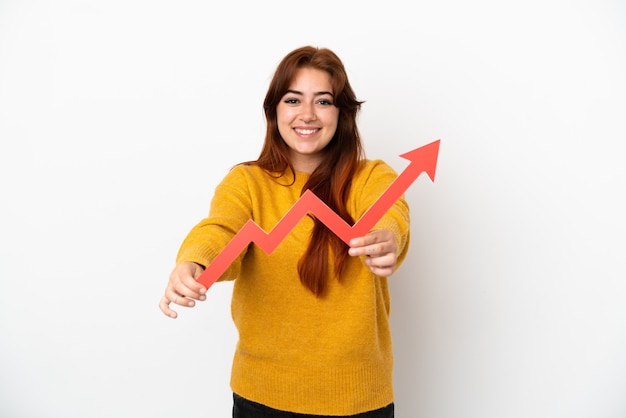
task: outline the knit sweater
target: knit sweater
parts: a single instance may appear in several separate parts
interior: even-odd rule
[[[317,297],[300,283],[296,265],[307,247],[314,222],[305,216],[270,255],[251,243],[218,280],[235,280],[231,304],[232,317],[239,335],[231,372],[231,389],[240,396],[276,409],[307,414],[338,416],[351,415],[384,407],[393,401],[393,364],[392,341],[389,323],[390,299],[387,278],[375,276],[365,264],[362,257],[349,257],[342,280],[330,279],[324,296]],[[185,239],[178,254],[177,262],[194,262],[206,267],[250,218],[268,233],[299,198],[309,175],[297,172],[294,183],[291,174],[276,179],[255,165],[238,165],[231,170],[217,187],[211,205],[209,216],[194,227]],[[368,160],[353,180],[347,208],[356,222],[397,177],[393,169],[381,160]],[[409,206],[402,196],[372,229],[389,229],[394,233],[398,248],[398,267],[406,255],[409,243]]]

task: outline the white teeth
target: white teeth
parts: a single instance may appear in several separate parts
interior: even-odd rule
[[[307,135],[315,133],[318,130],[316,129],[296,129],[297,132],[301,134]]]

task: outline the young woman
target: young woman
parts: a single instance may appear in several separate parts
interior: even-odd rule
[[[409,246],[409,207],[401,197],[367,235],[351,240],[349,247],[313,215],[304,218],[270,255],[251,243],[218,280],[233,280],[232,315],[239,337],[232,367],[231,386],[234,393],[233,418],[329,416],[394,417],[392,342],[389,323],[390,301],[387,279],[403,261]],[[206,289],[195,280],[249,219],[269,232],[306,190],[311,190],[350,225],[358,220],[396,178],[394,170],[381,160],[369,160],[365,158],[356,120],[362,103],[356,99],[341,61],[332,50],[307,46],[291,51],[278,65],[264,102],[267,129],[263,148],[257,160],[236,165],[216,188],[208,217],[197,224],[183,242],[160,305],[163,314],[177,318],[169,304],[191,307],[205,299]]]

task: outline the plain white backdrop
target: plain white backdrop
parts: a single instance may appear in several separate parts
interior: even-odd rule
[[[626,150],[626,6],[619,0],[441,1],[236,1],[232,2],[119,0],[105,1],[0,0],[0,416],[9,418],[230,417],[229,371],[236,335],[230,320],[230,283],[212,286],[207,301],[171,320],[156,308],[180,243],[189,229],[207,213],[214,187],[232,165],[258,156],[264,132],[261,103],[276,63],[291,49],[307,44],[332,48],[343,59],[358,97],[365,102],[359,121],[369,158],[383,158],[400,172],[407,164],[398,155],[441,138],[438,169],[435,184],[422,175],[406,193],[412,209],[412,242],[408,260],[391,279],[397,416],[403,418],[623,418],[626,414]]]

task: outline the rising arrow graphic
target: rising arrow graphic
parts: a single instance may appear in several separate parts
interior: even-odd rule
[[[269,255],[291,231],[303,217],[310,213],[314,215],[348,245],[352,238],[366,235],[418,177],[424,171],[434,183],[440,140],[437,140],[429,144],[400,155],[411,162],[405,169],[352,227],[347,223],[311,191],[307,189],[296,202],[268,234],[252,220],[248,221],[206,268],[196,281],[208,288],[221,276],[240,253],[252,242],[256,244]]]

